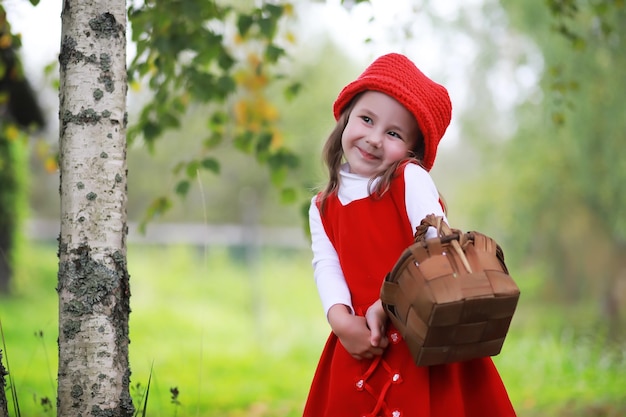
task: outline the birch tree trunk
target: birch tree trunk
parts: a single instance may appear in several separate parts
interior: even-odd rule
[[[63,0],[60,63],[60,125],[61,225],[59,241],[59,269],[58,273],[59,321],[58,416],[132,416],[134,411],[129,391],[130,372],[128,359],[130,298],[126,253],[127,215],[126,164],[126,6],[123,0]]]

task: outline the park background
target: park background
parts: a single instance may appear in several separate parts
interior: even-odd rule
[[[265,167],[227,146],[214,150],[222,162],[221,174],[200,173],[184,199],[174,198],[173,208],[148,224],[145,235],[136,229],[152,199],[176,186],[172,168],[198,148],[194,140],[206,135],[206,108],[192,108],[179,130],[168,132],[148,152],[146,144],[136,140],[129,148],[129,270],[131,277],[130,355],[134,398],[140,400],[150,379],[148,416],[295,416],[300,414],[317,359],[329,331],[314,286],[301,203],[325,180],[320,161],[320,148],[333,123],[330,107],[339,89],[354,78],[375,56],[392,51],[403,52],[449,90],[454,106],[453,122],[443,140],[432,175],[449,205],[449,219],[454,228],[483,230],[501,242],[511,271],[523,294],[502,354],[494,358],[520,416],[619,416],[626,415],[626,366],[623,322],[626,291],[624,264],[624,147],[623,72],[623,8],[618,1],[605,19],[555,17],[541,1],[521,4],[479,0],[468,2],[392,2],[373,1],[347,6],[332,2],[298,2],[292,27],[296,38],[289,51],[288,73],[304,85],[290,102],[269,87],[269,94],[276,102],[283,141],[302,158],[295,181],[302,185],[302,201],[283,205]],[[11,293],[0,297],[0,315],[8,360],[24,416],[54,415],[57,319],[55,222],[58,218],[58,174],[45,163],[56,147],[58,100],[54,85],[60,30],[50,23],[60,15],[60,2],[44,0],[37,7],[16,0],[4,2],[15,32],[22,32],[24,65],[44,109],[49,126],[29,139],[28,201]],[[614,31],[585,38],[587,46],[559,32],[559,23],[571,24],[581,34],[588,26],[593,35],[604,20],[615,23]],[[129,119],[150,96],[139,88],[129,93]]]

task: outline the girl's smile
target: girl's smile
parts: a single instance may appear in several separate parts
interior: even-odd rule
[[[357,147],[365,159],[374,160],[379,159],[379,158],[371,153],[367,152],[362,149],[358,147]]]

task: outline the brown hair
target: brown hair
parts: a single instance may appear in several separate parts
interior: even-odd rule
[[[342,135],[354,106],[363,93],[363,91],[355,96],[345,107],[341,113],[334,128],[331,132],[324,145],[322,154],[323,160],[328,169],[329,179],[328,183],[319,196],[320,207],[320,211],[323,211],[326,199],[338,190],[339,184],[339,170],[343,160]],[[391,182],[399,165],[407,161],[416,161],[420,166],[424,153],[425,146],[423,134],[418,126],[418,136],[413,147],[409,152],[410,155],[392,164],[386,169],[378,174],[377,176],[370,179],[370,194],[379,199],[383,194],[389,190]],[[372,188],[371,186],[376,178],[380,178],[380,181]]]

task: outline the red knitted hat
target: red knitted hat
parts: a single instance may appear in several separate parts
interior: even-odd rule
[[[450,122],[451,118],[452,105],[446,88],[436,83],[425,75],[406,56],[395,53],[391,53],[378,58],[354,81],[343,88],[333,105],[333,111],[336,121],[345,107],[358,93],[368,90],[379,91],[392,97],[400,103],[413,114],[424,136],[425,146],[424,157],[422,163],[429,172],[434,163],[438,145]]]

